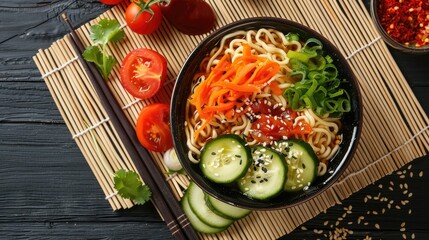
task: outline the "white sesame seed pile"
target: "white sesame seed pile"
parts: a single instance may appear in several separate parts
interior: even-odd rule
[[[360,212],[353,212],[353,205],[344,206],[341,202],[336,206],[329,209],[329,215],[325,210],[324,214],[319,215],[317,219],[314,219],[303,225],[292,233],[287,239],[297,239],[294,235],[295,232],[297,236],[311,236],[311,239],[333,239],[337,240],[346,239],[362,239],[366,240],[373,239],[388,239],[388,237],[382,235],[384,226],[388,225],[390,234],[396,234],[392,229],[392,224],[385,224],[391,215],[398,216],[403,216],[401,223],[397,226],[397,237],[404,239],[416,239],[417,234],[407,229],[407,219],[411,219],[412,211],[411,207],[413,195],[410,189],[411,182],[406,182],[415,177],[423,178],[424,172],[418,169],[414,169],[410,163],[408,166],[390,175],[391,180],[386,184],[386,180],[381,183],[375,183],[366,191],[371,191],[374,193],[363,195],[361,203],[353,203],[361,205],[358,208]],[[336,219],[332,219],[332,215],[338,215]],[[320,226],[315,229],[314,226]],[[381,230],[377,232],[373,230]],[[349,202],[345,199],[344,202]],[[399,221],[395,219],[392,221]]]

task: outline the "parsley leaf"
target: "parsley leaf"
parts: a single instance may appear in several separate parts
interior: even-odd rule
[[[108,43],[110,42],[114,43],[120,41],[125,35],[124,31],[120,28],[120,24],[117,20],[105,19],[101,19],[98,24],[91,26],[91,33],[90,37],[96,46],[88,46],[83,55],[84,59],[89,62],[93,62],[97,67],[101,73],[104,79],[107,79],[111,72],[113,68],[117,62],[114,58],[106,53],[106,48]]]
[[[133,171],[125,171],[124,169],[120,169],[115,172],[114,181],[114,186],[120,196],[124,198],[134,200],[136,204],[143,204],[149,200],[152,194],[148,186],[143,184],[140,180],[138,174]]]

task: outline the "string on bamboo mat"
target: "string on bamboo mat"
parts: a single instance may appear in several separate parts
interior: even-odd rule
[[[106,118],[98,122],[91,126],[90,126],[84,130],[72,136],[73,139],[77,138],[83,135],[88,133],[89,132],[93,129],[109,121],[110,119],[108,118]]]
[[[367,44],[357,49],[346,57],[347,61],[348,60],[353,57],[353,56],[357,54],[368,47],[369,47],[374,44],[378,41],[381,40],[381,36],[376,37],[374,40],[373,40]]]
[[[265,1],[219,0],[208,0],[217,14],[218,27],[243,18],[261,16],[271,16],[289,19],[306,25],[316,30],[333,42],[347,59],[358,79],[363,101],[363,126],[360,143],[352,161],[339,181],[326,191],[305,203],[287,209],[272,211],[254,212],[244,219],[236,222],[223,233],[210,235],[200,234],[201,239],[275,239],[292,231],[298,226],[359,190],[401,167],[416,158],[427,154],[429,147],[429,121],[426,115],[374,26],[362,0],[269,0]],[[34,59],[64,120],[110,204],[114,210],[132,207],[133,203],[116,195],[112,178],[107,174],[97,157],[95,147],[87,133],[91,129],[100,145],[100,151],[105,157],[108,167],[113,171],[121,168],[131,170],[136,170],[116,132],[112,127],[80,63],[74,59],[77,53],[72,50],[66,39],[60,39],[48,49],[39,51]],[[109,45],[107,51],[121,62],[127,53],[136,48],[145,47],[155,49],[168,59],[168,79],[161,90],[154,98],[147,100],[135,99],[124,90],[120,82],[119,66],[115,67],[110,78],[106,83],[130,121],[135,123],[142,108],[149,104],[157,102],[169,102],[175,78],[187,57],[198,43],[206,36],[186,36],[174,29],[168,22],[164,21],[159,30],[149,36],[138,35],[131,32],[124,21],[125,3],[115,7],[103,14],[98,18],[80,27],[77,31],[82,42],[87,46],[91,44],[90,27],[102,18],[118,19],[126,34],[126,39],[119,44]],[[178,200],[183,196],[183,190],[189,185],[189,180],[184,174],[166,175],[166,180]],[[161,171],[168,172],[160,153],[151,153],[152,160],[156,162]],[[83,122],[88,122],[90,127],[84,125]]]
[[[79,59],[78,58],[77,56],[73,58],[66,62],[60,66],[54,69],[53,69],[46,73],[42,75],[42,78],[45,78],[52,74],[57,72],[61,70],[71,63]]]

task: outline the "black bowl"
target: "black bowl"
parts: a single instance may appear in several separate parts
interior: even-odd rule
[[[292,206],[305,201],[315,196],[325,190],[338,179],[351,160],[357,145],[360,133],[362,119],[362,111],[360,94],[358,84],[354,74],[345,59],[336,47],[325,38],[318,33],[298,23],[278,18],[262,17],[245,19],[232,23],[221,28],[209,36],[200,43],[190,55],[184,64],[178,76],[173,92],[171,103],[171,123],[174,145],[180,161],[185,170],[192,180],[206,192],[218,199],[236,206],[250,209],[261,210],[267,210],[278,209]],[[293,32],[297,33],[304,39],[314,37],[320,40],[323,44],[326,51],[333,59],[338,69],[340,78],[348,79],[343,88],[349,91],[351,99],[352,110],[343,116],[342,125],[343,140],[340,145],[340,149],[329,165],[327,173],[323,176],[318,178],[307,191],[295,194],[284,193],[267,201],[262,201],[249,198],[240,193],[237,189],[214,183],[204,177],[198,165],[191,162],[187,157],[188,149],[186,144],[185,123],[186,118],[185,113],[186,102],[190,94],[193,76],[197,71],[200,64],[205,55],[219,43],[222,37],[229,33],[240,30],[260,29],[261,28],[269,28],[278,30],[284,33]]]

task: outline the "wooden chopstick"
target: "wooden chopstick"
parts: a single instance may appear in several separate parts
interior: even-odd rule
[[[66,36],[70,41],[74,49],[78,53],[78,57],[94,88],[114,127],[124,144],[139,173],[142,177],[144,182],[149,186],[152,192],[152,201],[164,219],[173,236],[177,239],[198,239],[198,235],[192,227],[166,182],[162,174],[150,156],[146,149],[141,146],[135,133],[135,130],[124,114],[111,92],[105,83],[101,75],[94,65],[87,62],[82,58],[84,48],[69,20],[65,14],[61,14],[63,19],[70,32],[72,37]]]

